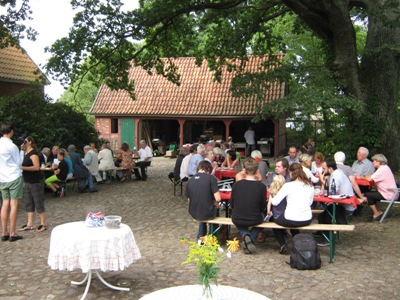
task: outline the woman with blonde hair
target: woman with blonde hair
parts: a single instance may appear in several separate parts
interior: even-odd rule
[[[308,154],[301,154],[299,158],[300,163],[303,169],[303,170],[307,176],[312,182],[313,183],[317,183],[319,182],[319,178],[313,175],[310,169],[309,169],[311,165],[312,160],[312,156]]]
[[[319,173],[320,175],[323,171],[323,169],[322,165],[324,161],[324,155],[320,152],[315,152],[314,156],[314,160],[311,165],[311,171],[317,178]]]
[[[272,205],[277,205],[286,198],[286,204],[284,214],[273,220],[279,225],[289,227],[295,227],[306,226],[310,224],[312,220],[311,204],[313,203],[314,191],[312,183],[303,170],[302,166],[297,163],[293,163],[289,168],[289,172],[291,179],[291,181],[283,185],[282,187],[276,195],[270,199]],[[280,245],[280,254],[284,254],[288,252],[288,249],[285,242],[285,230],[281,229],[273,229],[274,233]],[[291,230],[292,236],[296,235],[300,231],[296,230]]]

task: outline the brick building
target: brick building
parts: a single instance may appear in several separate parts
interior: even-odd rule
[[[9,46],[0,50],[0,96],[14,96],[18,94],[23,90],[34,86],[38,87],[44,93],[44,86],[50,83],[48,80],[29,56],[26,52],[16,47]]]
[[[269,144],[264,154],[271,156],[277,156],[285,150],[285,136],[286,124],[284,119],[270,119],[255,123],[251,123],[258,109],[266,102],[284,97],[286,92],[286,83],[275,81],[270,83],[262,101],[257,100],[255,96],[246,99],[233,96],[231,90],[231,82],[237,72],[229,72],[223,68],[221,83],[216,82],[205,61],[198,67],[193,56],[171,59],[177,68],[180,75],[180,85],[176,85],[160,75],[149,75],[147,71],[140,67],[132,67],[129,74],[130,78],[134,80],[136,100],[132,100],[126,91],[111,91],[106,85],[102,85],[90,111],[95,117],[95,126],[100,133],[101,138],[109,140],[114,149],[118,148],[122,142],[128,142],[131,148],[135,147],[141,139],[147,140],[149,144],[156,139],[163,141],[165,145],[176,144],[181,146],[187,143],[204,142],[210,139],[222,139],[227,140],[227,136],[232,136],[234,142],[238,144],[239,148],[244,146],[244,134],[250,124],[255,131],[257,140],[267,140]],[[249,57],[245,64],[244,72],[268,72],[274,65],[267,67],[268,57]],[[282,59],[284,55],[278,55],[274,58]]]

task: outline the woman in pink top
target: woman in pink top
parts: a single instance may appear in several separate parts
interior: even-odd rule
[[[374,168],[375,166],[376,170],[372,175],[362,176],[357,176],[356,179],[364,179],[370,181],[374,181],[378,191],[366,192],[362,198],[363,200],[368,202],[368,204],[373,211],[373,215],[372,217],[374,221],[379,221],[383,213],[377,206],[377,202],[383,199],[391,200],[395,193],[396,185],[395,179],[393,174],[391,170],[387,165],[387,161],[386,157],[382,154],[377,154],[372,157]]]

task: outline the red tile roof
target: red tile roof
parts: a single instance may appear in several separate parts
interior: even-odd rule
[[[0,50],[0,81],[14,82],[18,82],[28,84],[33,82],[41,76],[45,75],[40,71],[38,67],[29,56],[27,53],[23,53],[19,48],[9,46]],[[45,78],[46,84],[50,84],[47,78]]]
[[[245,99],[233,97],[230,90],[231,82],[234,74],[223,70],[221,83],[215,82],[212,73],[208,70],[206,61],[199,68],[195,63],[195,58],[190,57],[172,59],[178,68],[178,72],[181,76],[179,86],[158,75],[150,75],[140,67],[132,67],[129,74],[130,79],[134,79],[135,83],[136,100],[132,100],[126,91],[111,91],[106,85],[102,85],[91,109],[90,113],[97,116],[105,116],[110,115],[119,116],[123,115],[134,116],[183,116],[187,117],[194,116],[198,117],[207,116],[254,116],[256,112],[256,107],[260,105],[255,98]],[[266,95],[265,102],[282,98],[284,94],[284,84],[276,81],[271,86]],[[266,61],[269,57],[250,57],[245,66],[245,71],[257,72],[261,70],[260,64]],[[278,55],[279,59],[283,59],[283,55]]]

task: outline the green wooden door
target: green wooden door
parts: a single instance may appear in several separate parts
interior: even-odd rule
[[[134,118],[121,118],[120,120],[121,124],[121,128],[120,143],[127,142],[129,145],[129,147],[132,151],[134,147],[135,134],[134,127],[135,122]]]

